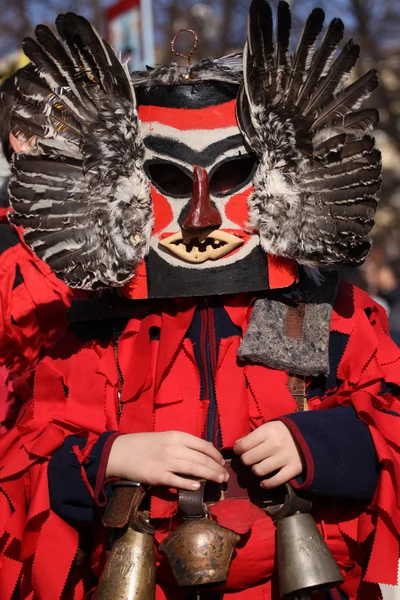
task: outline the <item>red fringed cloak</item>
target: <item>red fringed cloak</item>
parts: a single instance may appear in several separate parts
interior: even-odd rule
[[[56,342],[66,329],[66,311],[76,293],[59,280],[47,265],[37,257],[33,253],[24,243],[21,236],[21,241],[1,254],[0,267],[0,434],[8,429],[16,417],[17,402],[11,388],[11,382],[19,375],[34,366]]]
[[[11,371],[18,373],[32,367],[37,361],[55,342],[65,328],[65,320],[66,308],[70,305],[74,292],[55,276],[51,269],[28,248],[21,239],[21,242],[9,248],[1,254],[0,269],[0,364],[4,365]]]
[[[207,401],[200,402],[200,381],[190,341],[184,338],[196,307],[188,301],[167,302],[163,313],[130,320],[119,342],[119,361],[124,381],[121,399],[123,410],[119,423],[117,394],[119,382],[113,343],[83,342],[70,333],[38,366],[32,376],[18,382],[19,392],[26,401],[15,427],[0,440],[0,598],[9,600],[16,588],[20,600],[83,599],[88,591],[89,560],[78,570],[75,565],[80,532],[57,516],[50,508],[47,475],[48,460],[67,435],[76,434],[88,437],[87,452],[100,434],[106,430],[129,432],[177,429],[201,436],[205,420]],[[379,484],[370,506],[326,499],[314,502],[314,516],[346,579],[343,589],[351,600],[371,600],[381,597],[377,583],[396,583],[400,518],[398,491],[400,482],[400,398],[382,391],[382,380],[394,391],[400,386],[400,351],[388,336],[384,312],[365,293],[342,283],[333,314],[331,330],[350,335],[336,375],[342,382],[336,393],[309,402],[311,411],[351,404],[370,429],[382,467]],[[237,337],[221,340],[215,384],[224,447],[230,447],[234,441],[265,421],[295,411],[294,402],[287,388],[287,373],[258,366],[237,366]],[[220,523],[247,533],[247,543],[238,549],[225,588],[240,600],[268,600],[273,593],[274,579],[270,580],[274,563],[274,526],[261,510],[244,500],[225,500],[214,506],[213,511]],[[156,533],[157,542],[164,538],[176,509],[176,499],[167,501],[155,493],[152,502],[152,517],[165,517],[166,526]],[[162,560],[158,568],[157,600],[181,598]],[[250,311],[236,299],[224,305],[233,322],[245,330]],[[91,558],[92,568],[97,574],[105,558],[99,526]],[[150,342],[149,328],[160,327],[160,340]]]

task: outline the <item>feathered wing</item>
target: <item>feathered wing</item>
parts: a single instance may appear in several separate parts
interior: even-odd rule
[[[16,154],[13,161],[10,194],[13,209],[12,222],[23,227],[26,243],[71,287],[90,289],[122,285],[133,276],[135,268],[147,253],[153,218],[149,185],[142,166],[144,153],[134,91],[126,66],[122,65],[111,48],[85,19],[72,13],[58,16],[56,23],[60,40],[43,24],[36,28],[36,40],[27,37],[22,46],[35,67],[21,71],[16,83],[18,97],[12,116],[13,133],[21,139],[36,138],[35,150],[27,154]]]
[[[289,57],[290,10],[286,2],[278,2],[277,44],[275,49],[270,18],[270,9],[266,0],[253,0],[249,15],[249,34],[244,53],[244,81],[238,96],[237,113],[239,126],[247,142],[260,159],[254,179],[254,191],[249,201],[250,223],[259,234],[263,248],[269,253],[291,258],[304,265],[319,266],[348,263],[360,264],[371,246],[366,237],[373,225],[377,201],[376,195],[381,186],[381,157],[370,134],[378,121],[378,112],[371,109],[359,110],[364,100],[368,98],[378,83],[376,71],[371,70],[348,87],[344,87],[359,56],[359,47],[350,40],[334,61],[336,52],[343,35],[343,23],[337,18],[331,22],[317,50],[316,42],[323,25],[323,12],[317,9],[310,13],[294,55]]]

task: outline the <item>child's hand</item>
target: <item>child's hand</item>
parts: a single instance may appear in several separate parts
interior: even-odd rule
[[[248,466],[252,466],[252,470],[254,474],[260,477],[268,475],[276,471],[280,471],[271,477],[262,481],[261,486],[268,489],[277,487],[300,475],[303,470],[302,459],[296,444],[288,428],[281,421],[275,421],[264,424],[246,436],[237,441],[234,447],[234,452],[241,457],[241,461]]]
[[[32,137],[25,141],[24,142],[20,140],[11,133],[10,132],[9,141],[11,146],[15,152],[29,153],[31,149],[35,147],[37,139],[36,137]]]
[[[189,490],[199,488],[199,483],[181,476],[190,476],[210,480],[221,483],[228,480],[228,474],[223,465],[224,461],[222,456],[216,448],[209,442],[187,433],[176,431],[129,434],[118,436],[113,443],[109,457],[106,473],[106,478],[117,477],[155,486],[159,485]]]

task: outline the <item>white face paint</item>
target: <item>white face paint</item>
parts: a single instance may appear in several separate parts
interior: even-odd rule
[[[248,225],[248,201],[253,188],[252,181],[256,166],[255,156],[249,154],[237,124],[235,98],[237,91],[213,81],[200,84],[151,88],[138,95],[139,112],[145,149],[144,168],[151,183],[154,219],[154,225],[148,254],[126,295],[132,298],[161,298],[194,297],[264,291],[269,289],[269,259],[260,245],[260,237]],[[288,277],[284,285],[290,285],[294,279]]]
[[[247,225],[247,199],[252,189],[252,177],[254,169],[254,160],[245,149],[242,136],[237,126],[213,129],[182,130],[153,121],[142,124],[144,141],[146,147],[144,167],[154,188],[153,192],[155,220],[163,225],[156,227],[150,242],[151,249],[171,266],[204,269],[227,266],[243,259],[259,244],[259,238]],[[195,166],[203,167],[208,174],[210,189],[210,200],[221,216],[222,224],[216,230],[195,234],[182,233],[181,227],[192,199],[193,171]]]

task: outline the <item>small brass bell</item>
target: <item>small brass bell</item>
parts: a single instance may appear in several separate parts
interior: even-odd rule
[[[235,547],[240,539],[240,535],[219,525],[208,518],[208,510],[203,501],[205,480],[200,480],[200,490],[191,491],[179,490],[179,508],[185,520],[164,541],[159,548],[166,556],[179,586],[196,586],[221,583],[227,579]]]
[[[268,509],[268,514],[273,517],[277,527],[277,550],[279,583],[281,598],[306,598],[315,593],[329,590],[344,581],[343,577],[337,563],[320,533],[309,511],[311,507],[311,502],[298,497],[290,484],[286,484],[287,493],[283,506]]]
[[[219,526],[217,522],[211,520],[206,517],[201,518],[190,518],[176,528],[160,546],[160,551],[166,555],[177,582],[179,586],[194,586],[220,583],[227,579],[234,549],[240,538],[238,534],[228,529]]]

